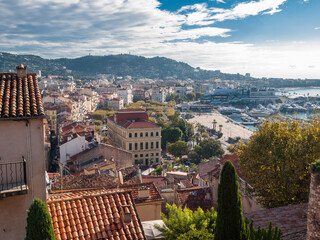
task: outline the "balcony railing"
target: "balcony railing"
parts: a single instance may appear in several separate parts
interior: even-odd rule
[[[23,157],[22,161],[15,162],[1,163],[0,164],[0,198],[16,195],[26,194],[27,192],[27,184],[26,165],[26,161]]]

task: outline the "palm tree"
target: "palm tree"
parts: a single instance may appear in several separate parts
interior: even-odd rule
[[[224,126],[220,124],[219,127],[219,132],[222,132],[222,127]]]
[[[216,127],[217,121],[215,119],[212,121],[213,127],[213,128],[216,132]]]

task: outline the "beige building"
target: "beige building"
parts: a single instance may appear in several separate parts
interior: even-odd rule
[[[133,153],[134,163],[139,164],[149,165],[155,162],[159,162],[161,157],[161,127],[153,123],[148,120],[148,114],[144,110],[140,109],[122,109],[113,116],[108,118],[107,126],[108,128],[108,135],[113,145],[129,151]]]
[[[50,130],[54,132],[55,135],[57,135],[57,111],[54,109],[49,109],[47,110],[46,111],[46,117],[48,122],[50,126]]]
[[[107,102],[108,107],[113,107],[111,108],[115,111],[119,111],[119,110],[124,108],[124,100],[121,98],[116,98],[108,100],[108,104]]]
[[[26,72],[26,66],[21,65],[17,67],[17,73],[1,73],[0,80],[0,163],[0,239],[20,240],[25,238],[25,231],[27,214],[27,210],[30,206],[34,198],[39,198],[46,202],[46,193],[45,170],[46,169],[44,139],[44,114],[38,82],[36,74]]]

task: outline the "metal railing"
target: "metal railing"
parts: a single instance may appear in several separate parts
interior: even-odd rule
[[[0,163],[0,192],[9,190],[13,189],[20,190],[25,190],[27,183],[26,165],[26,161],[23,157],[21,161],[16,162]]]

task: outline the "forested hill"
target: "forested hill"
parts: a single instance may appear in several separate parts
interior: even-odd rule
[[[72,59],[67,58],[55,59],[45,59],[35,55],[20,55],[5,53],[0,53],[0,72],[6,72],[9,70],[15,70],[15,66],[21,63],[28,66],[28,72],[34,72],[41,70],[43,75],[53,74],[56,75],[72,75],[76,77],[87,76],[99,74],[110,74],[118,76],[126,76],[130,75],[134,78],[171,79],[183,79],[204,80],[214,78],[233,80],[240,80],[244,79],[244,75],[234,74],[225,74],[218,71],[211,71],[196,69],[185,63],[162,57],[157,57],[149,58],[138,56],[125,54],[102,56],[88,56]]]

